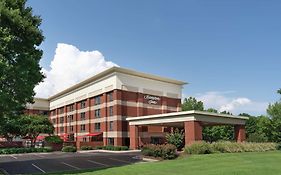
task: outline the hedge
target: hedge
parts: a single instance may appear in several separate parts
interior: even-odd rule
[[[43,148],[6,148],[0,149],[0,154],[15,154],[26,153],[41,152],[51,152],[52,150],[51,148],[47,147]]]
[[[96,149],[110,150],[115,151],[121,151],[128,150],[130,149],[126,146],[117,146],[110,145],[106,146],[97,146]]]
[[[73,146],[65,146],[62,148],[62,152],[76,152],[77,150],[77,148]]]
[[[278,148],[278,144],[274,143],[259,143],[245,142],[241,143],[226,141],[224,141],[209,143],[202,141],[200,142],[196,142],[191,145],[185,147],[185,152],[189,154],[201,154],[220,153],[228,153],[247,152],[261,152],[277,150]]]
[[[173,159],[177,157],[176,150],[177,150],[176,146],[175,146],[171,144],[159,145],[151,144],[147,144],[149,145],[144,145],[141,151],[144,156],[150,156],[158,158],[169,159]]]
[[[84,150],[91,150],[95,149],[91,146],[81,146],[81,148],[79,149]]]

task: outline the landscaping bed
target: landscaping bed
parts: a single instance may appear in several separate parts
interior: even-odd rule
[[[1,148],[0,150],[0,154],[16,154],[27,153],[42,152],[52,152],[52,149],[50,147],[47,147],[43,148]]]

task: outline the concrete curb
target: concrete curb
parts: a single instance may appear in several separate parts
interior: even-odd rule
[[[84,151],[80,150],[76,152],[81,153],[96,153],[94,152],[99,153],[114,153],[118,154],[123,153],[132,153],[141,152],[141,150],[133,150],[119,151],[104,150],[82,150]]]

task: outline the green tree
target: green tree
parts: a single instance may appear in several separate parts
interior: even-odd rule
[[[217,110],[213,108],[209,108],[205,111],[209,112],[218,113],[218,110]]]
[[[202,101],[197,101],[196,98],[192,97],[187,98],[189,99],[185,98],[183,103],[182,106],[182,111],[195,110],[202,111],[204,110],[204,106]]]
[[[36,140],[36,139],[40,133],[53,134],[54,130],[54,127],[47,117],[42,115],[22,115],[19,120],[20,124],[21,122],[20,131],[22,135],[23,136],[27,136],[31,138],[32,140],[32,144],[33,146]]]
[[[0,135],[5,138],[6,138],[7,141],[12,141],[15,136],[20,136],[21,134],[20,130],[20,126],[21,124],[19,122],[18,117],[8,118],[10,117],[4,117],[0,122],[1,127],[0,128]]]
[[[278,101],[272,104],[269,104],[267,111],[271,119],[271,131],[270,140],[273,141],[277,142],[281,142],[281,100]],[[277,92],[277,93],[281,94],[281,90],[280,88]]]
[[[222,140],[234,140],[234,127],[229,125],[224,125],[222,126],[205,126],[202,133],[203,135],[203,139],[209,142],[212,142]]]
[[[39,63],[42,56],[42,51],[38,47],[42,42],[44,38],[42,32],[39,28],[41,21],[40,17],[32,14],[32,7],[26,7],[26,0],[0,0],[0,120],[2,120],[4,116],[14,116],[20,112],[24,107],[26,103],[33,102],[34,90],[35,85],[42,81],[43,77]]]

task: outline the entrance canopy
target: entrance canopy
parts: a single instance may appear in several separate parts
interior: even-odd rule
[[[164,125],[173,126],[173,123],[177,123],[180,125],[184,126],[182,122],[191,121],[200,121],[202,125],[218,125],[223,124],[223,125],[227,124],[234,125],[245,125],[246,120],[248,120],[248,117],[241,116],[237,116],[225,114],[220,114],[208,112],[199,111],[191,110],[193,111],[188,111],[176,112],[161,114],[144,116],[136,117],[130,117],[125,120],[129,121],[129,125]]]
[[[148,125],[152,125],[163,126],[184,128],[185,132],[185,144],[191,144],[195,141],[199,141],[202,140],[202,130],[203,126],[226,125],[233,125],[235,132],[235,139],[239,142],[245,141],[245,124],[248,119],[248,117],[241,116],[237,116],[225,114],[220,114],[208,112],[198,111],[193,110],[191,111],[176,112],[161,114],[144,116],[136,117],[130,117],[126,119],[129,123],[130,127],[130,145],[131,149],[135,149],[139,148],[139,126]]]

